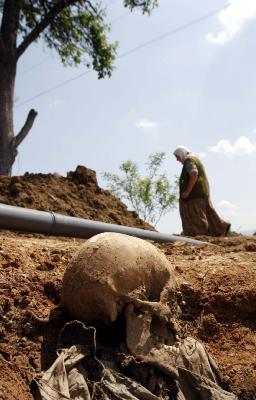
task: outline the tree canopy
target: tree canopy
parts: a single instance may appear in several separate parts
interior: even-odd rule
[[[84,61],[87,66],[92,66],[100,78],[111,74],[115,52],[117,44],[109,44],[106,35],[111,26],[104,22],[107,8],[99,1],[73,0],[0,0],[0,12],[2,17],[0,43],[0,50],[8,52],[8,49],[4,49],[7,38],[7,34],[17,35],[18,42],[15,50],[17,59],[23,54],[32,42],[37,41],[39,37],[43,39],[48,47],[55,49],[64,64],[76,65]],[[124,6],[132,10],[136,7],[141,9],[143,13],[150,13],[153,8],[157,5],[157,0],[147,0],[143,1],[133,0],[124,0]]]
[[[49,48],[56,51],[64,65],[77,65],[83,62],[86,66],[94,69],[97,73],[99,78],[110,76],[113,70],[113,64],[116,53],[117,43],[109,43],[107,35],[111,26],[105,22],[106,18],[107,6],[100,1],[80,0],[0,0],[0,127],[0,174],[10,174],[12,165],[17,154],[17,149],[28,133],[32,126],[37,113],[31,109],[24,126],[19,133],[15,135],[13,129],[13,112],[14,90],[17,62],[32,43],[42,39]],[[124,6],[131,10],[138,8],[144,13],[150,13],[157,4],[157,0],[123,0]]]

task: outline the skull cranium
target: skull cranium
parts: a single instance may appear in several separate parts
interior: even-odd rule
[[[170,293],[174,293],[175,285],[174,270],[163,253],[152,244],[141,239],[117,233],[103,233],[93,237],[86,242],[72,260],[67,268],[63,278],[62,305],[73,317],[84,321],[93,320],[99,320],[107,323],[115,321],[123,310],[126,318],[127,345],[132,353],[147,353],[153,344],[152,338],[160,336],[167,340],[169,336],[165,331],[173,316],[172,311],[171,297]]]

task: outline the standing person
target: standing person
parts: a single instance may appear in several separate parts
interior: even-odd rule
[[[181,175],[179,181],[180,196],[179,207],[183,230],[183,235],[194,236],[198,235],[221,236],[226,236],[230,228],[230,224],[219,217],[212,205],[210,198],[209,183],[203,165],[196,155],[184,146],[179,146],[173,153],[178,161],[183,164]]]

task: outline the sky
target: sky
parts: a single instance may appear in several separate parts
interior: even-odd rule
[[[237,232],[256,231],[256,187],[255,183],[256,169],[256,40],[256,0],[159,0],[159,7],[152,12],[151,16],[142,15],[139,11],[130,12],[122,6],[122,0],[107,1],[107,21],[112,22],[109,40],[119,42],[115,69],[111,78],[98,80],[95,72],[86,70],[86,66],[64,67],[54,52],[47,49],[41,41],[29,48],[19,61],[16,81],[14,118],[16,134],[24,124],[29,109],[34,108],[38,113],[33,128],[21,145],[13,169],[13,175],[21,175],[25,173],[58,173],[64,176],[79,165],[83,165],[96,171],[100,187],[107,187],[102,178],[102,172],[118,173],[120,164],[127,159],[134,161],[142,171],[150,154],[157,152],[166,152],[166,158],[162,167],[171,183],[181,171],[181,166],[172,154],[175,148],[183,144],[200,157],[208,175],[213,205],[221,217],[231,222],[231,229]],[[163,217],[157,226],[158,231],[172,234],[181,232],[181,221],[177,208]]]

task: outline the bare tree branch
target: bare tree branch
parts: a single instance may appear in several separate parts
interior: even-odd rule
[[[36,7],[35,6],[31,4],[31,1],[30,4],[26,4],[23,6],[24,10],[26,10],[33,13],[37,13],[40,14],[40,10],[41,12],[40,8]]]
[[[87,2],[92,10],[93,10],[94,13],[97,14],[97,9],[93,6],[89,0]]]
[[[32,127],[35,119],[38,113],[33,109],[31,109],[28,114],[27,119],[24,125],[21,130],[12,140],[12,147],[16,149],[18,148],[18,147],[27,135]]]

